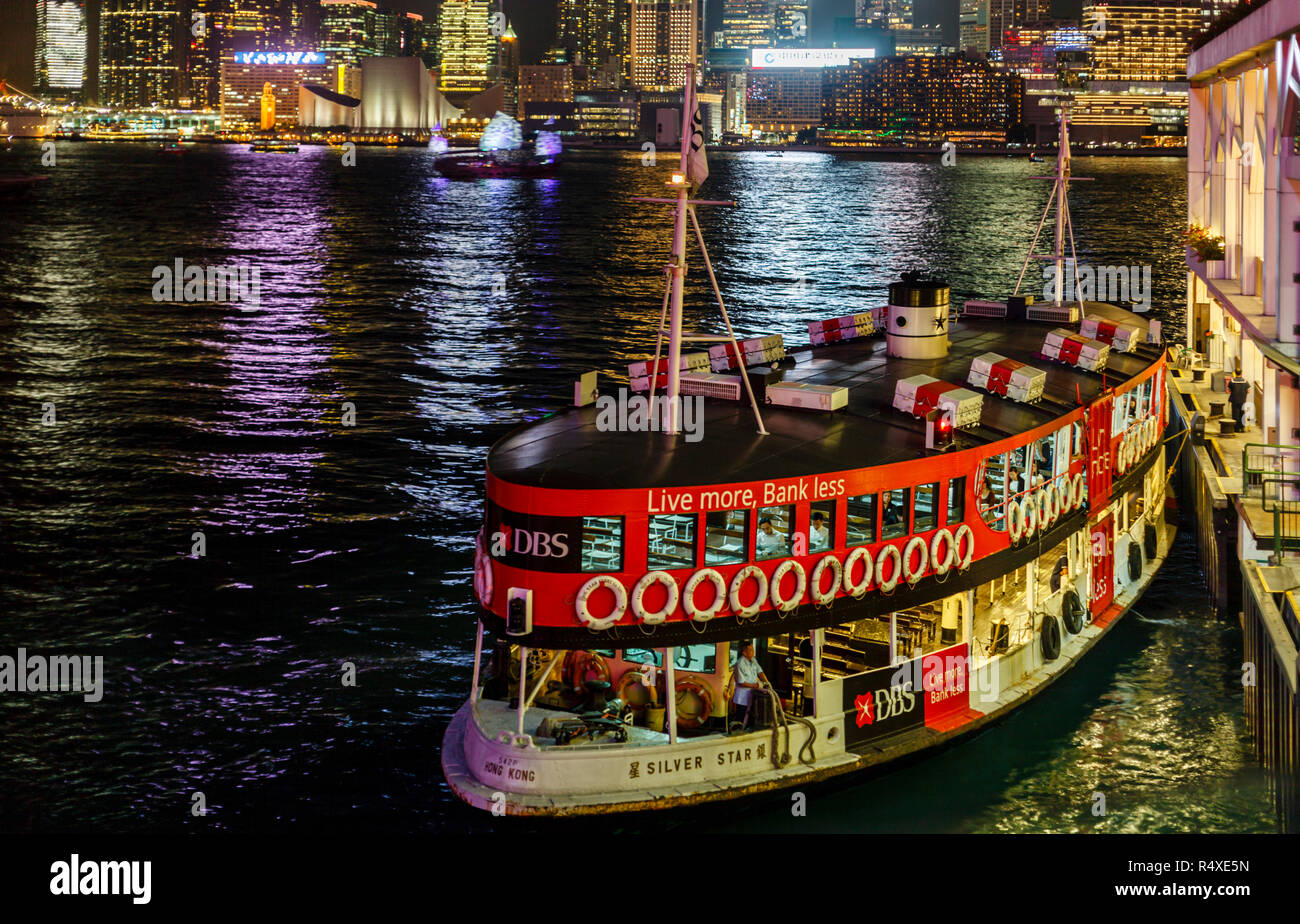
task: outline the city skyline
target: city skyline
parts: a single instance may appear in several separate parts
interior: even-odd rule
[[[35,86],[34,69],[37,1],[33,0],[0,0],[0,14],[7,27],[0,31],[0,76],[28,91]],[[519,54],[522,64],[537,63],[556,39],[556,12],[559,0],[504,0],[504,8],[519,38]],[[855,0],[809,0],[809,37],[812,44],[829,44],[835,18],[853,17]],[[950,44],[956,44],[958,29],[958,0],[915,0],[915,17],[918,22],[936,22],[942,27],[945,40]],[[87,27],[86,87],[92,90],[98,90],[98,56],[100,13],[103,1],[91,0],[85,4]],[[415,13],[429,19],[436,15],[438,0],[400,0],[396,3],[380,4],[396,13]],[[1078,18],[1081,14],[1082,0],[1050,0],[1053,18]],[[705,28],[709,34],[721,26],[722,0],[710,0],[707,6],[708,22]]]

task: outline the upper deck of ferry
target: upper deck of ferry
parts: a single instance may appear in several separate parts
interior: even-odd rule
[[[1161,346],[1145,343],[1149,326],[1142,316],[1114,305],[1086,302],[1084,315],[1139,328],[1142,340],[1132,354],[1111,349],[1105,370],[1097,372],[1047,359],[1041,353],[1046,335],[1062,323],[963,317],[948,321],[949,352],[940,359],[905,359],[888,355],[883,337],[814,346],[786,347],[794,365],[749,370],[769,380],[847,387],[847,409],[832,414],[765,406],[761,409],[768,436],[758,434],[749,401],[705,400],[699,440],[666,441],[660,432],[598,429],[596,407],[575,408],[514,430],[495,445],[488,456],[488,470],[495,478],[526,487],[588,490],[669,487],[788,478],[854,468],[867,468],[917,460],[926,456],[925,422],[892,407],[895,385],[901,379],[922,373],[965,388],[974,357],[993,352],[1043,371],[1047,375],[1042,400],[1025,404],[984,390],[979,424],[959,430],[955,448],[969,449],[1006,439],[1050,423],[1147,370],[1161,355]]]

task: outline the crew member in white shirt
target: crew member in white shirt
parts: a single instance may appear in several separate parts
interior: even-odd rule
[[[775,531],[770,517],[763,517],[760,521],[757,536],[757,557],[761,559],[777,556],[784,552],[784,538]]]
[[[735,706],[744,710],[741,728],[747,728],[750,720],[753,692],[761,688],[761,684],[768,681],[754,657],[754,645],[747,641],[742,647],[739,656],[733,669],[734,683],[732,701]]]
[[[828,550],[830,543],[830,537],[824,514],[819,511],[815,511],[811,514],[810,537],[809,549],[814,552]]]

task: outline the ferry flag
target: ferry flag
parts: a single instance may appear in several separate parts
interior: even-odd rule
[[[687,165],[688,179],[693,186],[698,189],[706,180],[709,173],[705,151],[703,124],[701,108],[697,100],[692,116],[690,148]]]

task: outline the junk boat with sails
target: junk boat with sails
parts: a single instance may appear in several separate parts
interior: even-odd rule
[[[1038,231],[1056,202],[1055,251],[1026,258],[1052,260],[1055,298],[1040,304],[1023,295],[951,309],[948,285],[910,273],[889,288],[888,304],[812,322],[809,345],[787,348],[782,337],[735,338],[695,214],[696,192],[707,173],[699,124],[685,126],[680,165],[659,202],[675,206],[675,233],[655,355],[629,367],[632,386],[657,398],[667,433],[643,427],[610,432],[587,379],[576,388],[574,409],[519,427],[488,452],[485,521],[477,541],[473,584],[481,606],[470,695],[446,731],[441,759],[448,783],[463,801],[501,815],[571,815],[661,809],[804,785],[942,746],[1006,716],[1060,677],[1105,635],[1145,591],[1169,551],[1173,529],[1165,524],[1166,361],[1157,326],[1113,305],[1064,300],[1070,171],[1067,110],[1062,108],[1054,187]],[[697,242],[728,333],[717,336],[682,331],[688,228]],[[698,433],[683,433],[681,399],[699,401]]]

